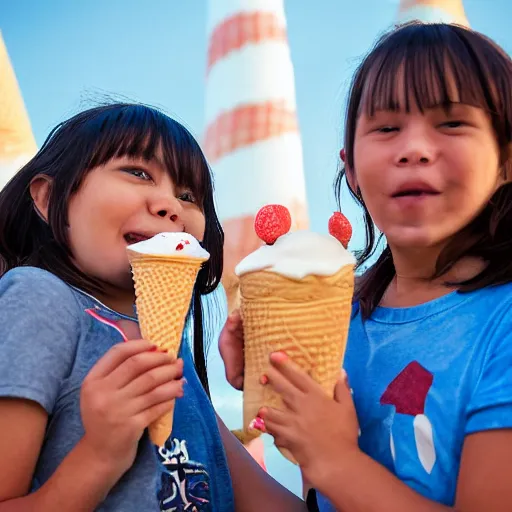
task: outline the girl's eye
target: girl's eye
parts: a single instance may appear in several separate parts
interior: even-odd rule
[[[443,123],[443,125],[442,126],[450,128],[458,128],[466,124],[462,121],[458,121],[456,120],[454,121],[450,121]]]
[[[398,127],[390,126],[384,126],[377,129],[377,131],[381,133],[390,133],[396,131],[398,131]]]
[[[195,203],[195,199],[193,195],[190,191],[185,191],[178,196],[179,199],[183,201]]]
[[[145,180],[151,181],[153,179],[152,178],[148,172],[143,169],[139,168],[124,168],[123,171],[136,177]]]

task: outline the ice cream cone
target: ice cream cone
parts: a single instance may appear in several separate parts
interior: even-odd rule
[[[290,278],[279,273],[264,270],[246,273],[240,276],[241,310],[244,327],[245,349],[244,405],[244,430],[250,430],[249,425],[262,406],[282,408],[281,399],[271,388],[260,383],[260,379],[269,369],[269,353],[283,350],[299,366],[316,380],[329,396],[333,396],[335,384],[339,378],[344,356],[350,319],[354,282],[354,266],[348,263],[331,276],[308,275],[301,279]],[[280,450],[284,456],[295,463],[292,456],[285,450]]]
[[[205,259],[185,256],[164,256],[139,253],[128,249],[128,253],[132,269],[135,288],[137,312],[142,336],[160,349],[165,351],[172,357],[177,357],[196,279],[201,266]],[[170,411],[149,426],[149,432],[152,442],[158,446],[163,446],[171,434],[174,408],[174,402]]]

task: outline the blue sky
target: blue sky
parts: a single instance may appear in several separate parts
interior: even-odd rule
[[[0,28],[18,78],[37,141],[39,146],[55,124],[107,95],[145,102],[161,107],[186,125],[200,141],[203,129],[204,82],[207,44],[205,31],[207,0],[49,0],[3,0],[0,12]],[[332,186],[341,138],[341,126],[347,89],[353,69],[378,35],[391,25],[398,2],[394,0],[287,0],[288,35],[295,69],[298,110],[303,143],[307,189],[312,229],[326,233],[328,219],[334,208]],[[472,27],[495,39],[508,53],[512,53],[512,34],[510,30],[512,7],[510,0],[465,0],[466,12]],[[220,360],[212,350],[211,377],[219,408],[231,429],[240,427],[240,397],[223,383]],[[271,473],[295,491],[299,491],[298,471],[272,450],[267,461]],[[361,239],[361,225],[357,220],[358,212],[347,206],[355,230],[356,242]]]

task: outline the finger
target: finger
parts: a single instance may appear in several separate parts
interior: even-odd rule
[[[273,368],[274,368],[296,388],[303,392],[320,391],[322,389],[317,382],[290,359],[287,355],[282,352],[275,352],[270,355],[270,362]]]
[[[184,379],[179,380],[175,380],[162,385],[141,396],[135,398],[129,401],[128,406],[128,413],[134,415],[140,414],[156,406],[164,404],[171,405],[174,399],[183,397],[184,393]]]
[[[266,423],[266,432],[274,438],[274,443],[276,447],[281,448],[289,448],[291,443],[290,439],[291,435],[290,427],[275,423],[270,420],[268,426]]]
[[[172,399],[167,402],[160,403],[143,410],[136,415],[136,420],[139,424],[141,429],[147,428],[150,424],[154,422],[170,411],[174,408],[175,401],[176,400]]]
[[[134,356],[146,352],[153,349],[153,345],[144,340],[134,340],[127,343],[118,343],[107,352],[93,367],[87,377],[95,379],[102,378],[110,374],[125,361]]]
[[[226,378],[231,385],[237,389],[242,389],[243,385],[244,359],[244,344],[242,324],[240,314],[236,310],[228,319],[219,337],[219,350],[225,366]]]
[[[155,367],[150,370],[143,373],[133,380],[129,381],[124,387],[122,391],[124,396],[128,398],[144,395],[159,386],[171,381],[180,379],[183,375],[183,361],[181,359]]]
[[[170,366],[177,361],[170,358],[168,354],[156,351],[147,351],[135,355],[127,359],[120,365],[109,375],[105,377],[105,381],[117,389],[123,389],[138,378],[154,369],[165,366]],[[183,371],[183,363],[178,363],[177,369]]]
[[[290,412],[282,411],[278,409],[269,407],[264,407],[259,411],[258,416],[262,418],[266,426],[268,420],[272,424],[276,424],[284,426],[290,424]]]
[[[270,366],[266,374],[268,384],[265,385],[270,385],[274,391],[280,395],[286,407],[294,411],[297,409],[295,405],[299,397],[303,394],[302,391],[297,388],[289,381],[274,367]]]
[[[347,399],[352,397],[352,391],[349,385],[348,378],[346,371],[342,369],[338,380],[335,386],[334,391],[334,400],[340,403]]]
[[[243,336],[243,325],[240,311],[241,310],[237,309],[231,313],[228,318],[226,322],[226,326],[229,331],[237,335]]]
[[[124,333],[127,339],[130,340],[141,339],[142,337],[139,326],[137,322],[129,320],[122,319],[117,322],[117,324]]]

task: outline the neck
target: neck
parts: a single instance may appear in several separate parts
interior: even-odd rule
[[[102,293],[95,292],[93,296],[111,309],[117,312],[131,317],[134,315],[133,306],[135,302],[135,297],[134,290],[125,290],[117,288],[105,287]]]
[[[455,283],[464,281],[476,276],[484,269],[485,263],[480,259],[469,257],[462,258],[448,271],[440,277],[433,279],[437,260],[443,247],[434,247],[426,249],[407,249],[390,247],[396,274],[385,293],[380,305],[391,307],[409,307],[433,300],[449,293],[457,289],[457,284],[449,285],[445,283]]]

